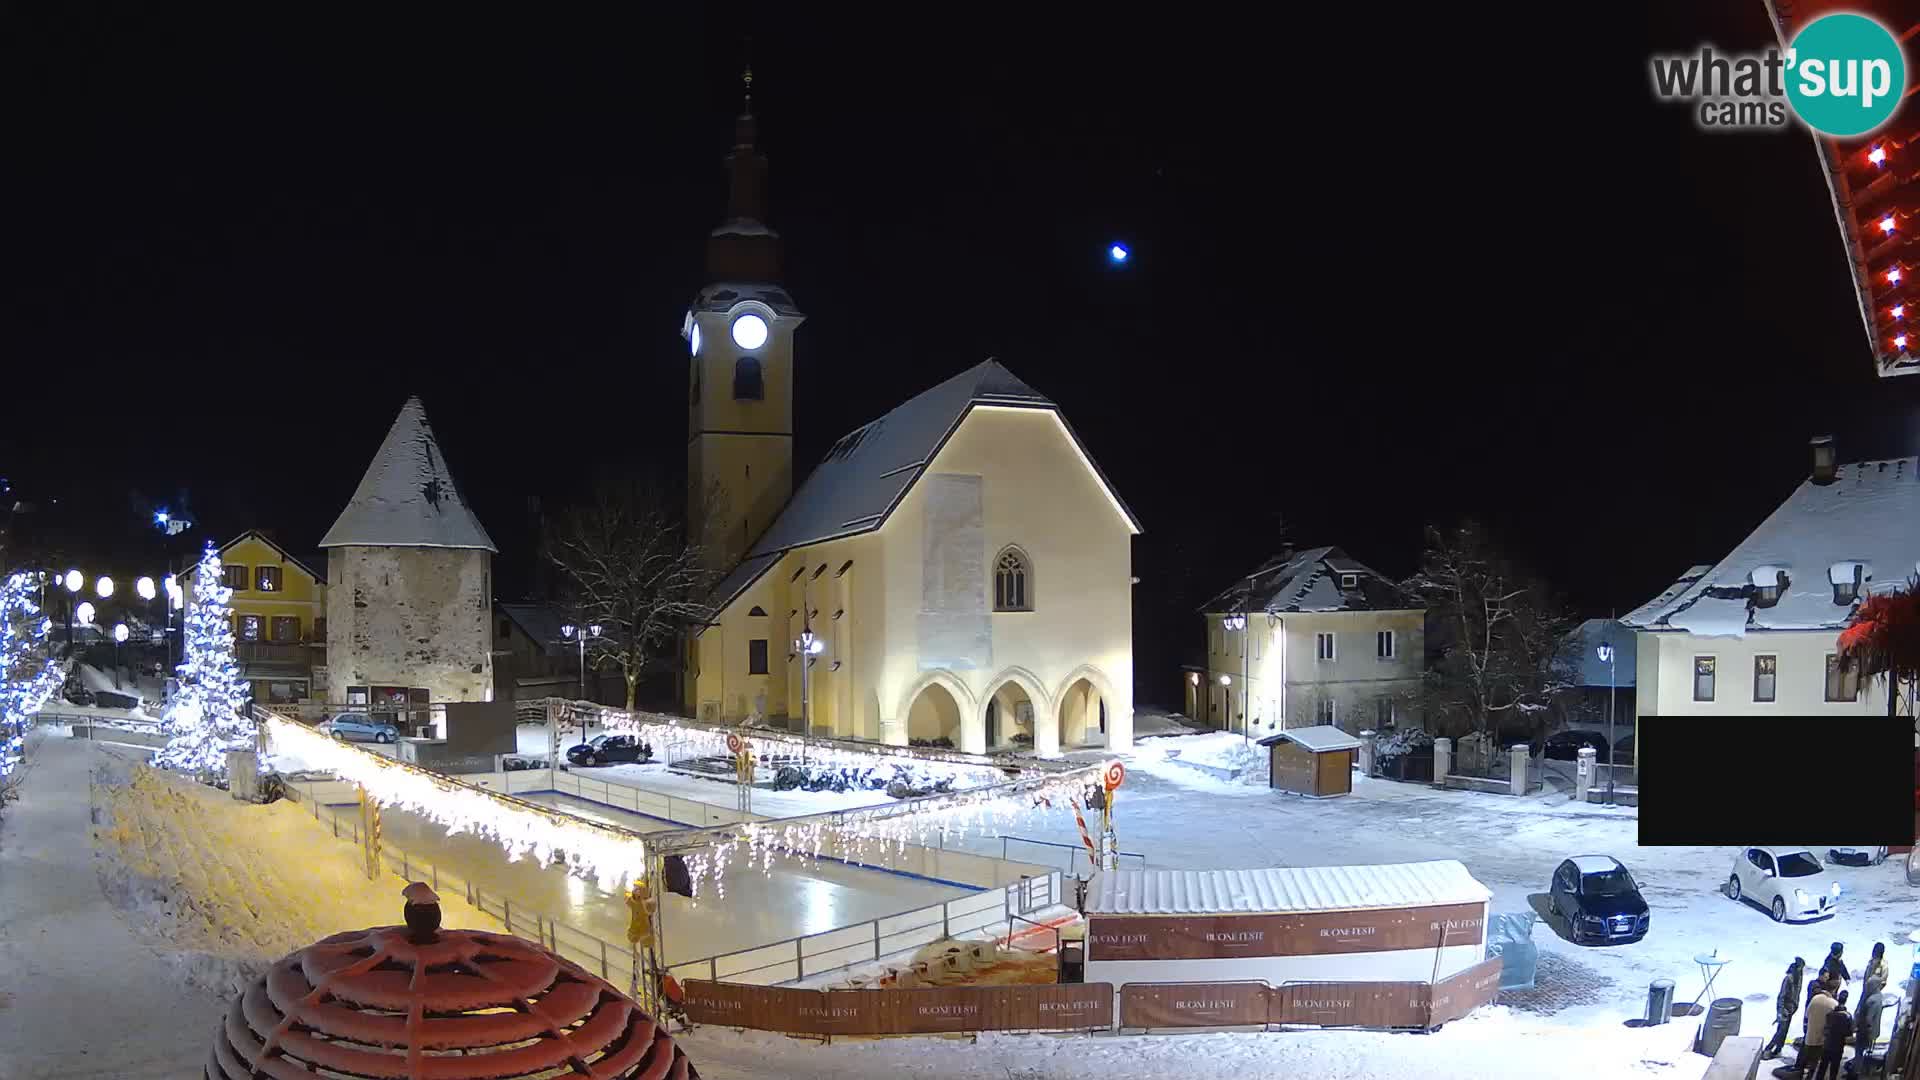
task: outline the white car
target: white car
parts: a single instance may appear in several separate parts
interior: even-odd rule
[[[1809,849],[1797,847],[1749,847],[1736,854],[1726,892],[1732,899],[1750,901],[1768,910],[1776,921],[1795,921],[1825,917],[1835,912],[1841,888],[1827,873],[1819,858]]]

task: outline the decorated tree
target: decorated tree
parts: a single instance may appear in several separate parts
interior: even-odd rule
[[[221,559],[209,542],[196,569],[192,602],[186,614],[183,631],[185,662],[178,666],[179,688],[164,714],[164,730],[169,740],[156,759],[161,765],[211,778],[227,775],[226,751],[246,748],[252,744],[253,726],[243,709],[248,692],[235,660],[230,605],[232,590],[222,583]]]
[[[7,801],[17,784],[24,753],[24,737],[35,713],[61,684],[65,674],[50,647],[50,621],[41,611],[34,597],[41,585],[37,574],[14,573],[0,587],[0,805]]]
[[[1858,606],[1848,627],[1840,634],[1837,644],[1838,661],[1843,670],[1858,672],[1887,681],[1888,717],[1896,716],[1903,690],[1909,702],[1908,713],[1916,713],[1912,702],[1916,681],[1920,679],[1920,578],[1910,579],[1904,587],[1871,595]]]

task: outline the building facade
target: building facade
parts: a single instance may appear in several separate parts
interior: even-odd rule
[[[419,717],[428,702],[492,700],[492,542],[467,506],[438,447],[419,398],[406,402],[347,507],[320,543],[329,559],[327,602],[328,701],[393,714],[409,708]]]
[[[1352,734],[1421,720],[1417,696],[1425,665],[1425,613],[1394,584],[1334,546],[1283,552],[1209,601],[1202,610],[1208,639],[1205,665],[1186,670],[1186,715],[1216,728],[1264,737],[1289,729],[1327,724]]]
[[[1886,715],[1885,683],[1838,670],[1836,641],[1862,599],[1877,590],[1902,587],[1920,568],[1920,457],[1837,464],[1832,439],[1814,440],[1814,469],[1810,476],[1736,548],[1717,564],[1693,567],[1672,586],[1620,620],[1637,632],[1636,717],[1778,713],[1783,716]]]
[[[715,618],[687,640],[681,676],[683,707],[707,721],[762,720],[826,734],[894,743],[944,743],[970,751],[1029,746],[1046,756],[1080,744],[1127,748],[1132,739],[1131,538],[1141,531],[1054,403],[991,359],[959,373],[839,440],[796,492],[793,488],[793,334],[804,318],[780,284],[778,236],[764,224],[764,159],[754,149],[754,121],[747,115],[736,124],[728,217],[709,239],[709,285],[701,290],[683,325],[691,353],[689,476],[690,521],[722,579],[714,594]]]
[[[231,589],[232,627],[241,675],[250,684],[255,701],[264,704],[297,704],[325,697],[327,620],[325,606],[326,578],[259,531],[248,531],[219,548],[224,585]],[[179,576],[190,604],[195,584],[193,573]]]

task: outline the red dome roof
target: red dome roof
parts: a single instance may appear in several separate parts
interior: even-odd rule
[[[414,944],[406,927],[382,927],[335,935],[284,958],[237,998],[215,1038],[206,1080],[312,1080],[315,1068],[325,1075],[388,1080],[510,1080],[567,1068],[598,1080],[697,1080],[698,1074],[664,1028],[608,983],[544,949],[510,935],[460,930],[440,931],[431,944]]]

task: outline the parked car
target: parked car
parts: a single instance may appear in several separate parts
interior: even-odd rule
[[[374,720],[364,714],[341,714],[319,724],[318,729],[336,739],[347,741],[372,741],[377,743],[388,744],[396,742],[399,734],[398,729],[394,724]]]
[[[1551,911],[1567,921],[1570,937],[1576,944],[1637,942],[1647,934],[1650,924],[1650,910],[1627,868],[1611,856],[1585,855],[1567,859],[1555,871],[1550,890]]]
[[[1878,865],[1886,861],[1890,849],[1886,846],[1872,847],[1836,846],[1828,850],[1826,860],[1829,865],[1861,866]]]
[[[1750,901],[1768,910],[1776,921],[1798,921],[1824,917],[1835,913],[1841,888],[1827,873],[1819,860],[1809,849],[1793,847],[1749,847],[1736,854],[1726,891],[1732,899]]]
[[[566,759],[571,765],[594,766],[622,763],[643,763],[651,760],[652,753],[651,746],[630,735],[604,734],[569,748],[566,752]]]
[[[1545,744],[1544,755],[1547,759],[1572,761],[1577,759],[1578,751],[1583,748],[1594,748],[1598,761],[1605,763],[1609,761],[1607,740],[1603,733],[1584,730],[1561,731],[1548,737]]]

